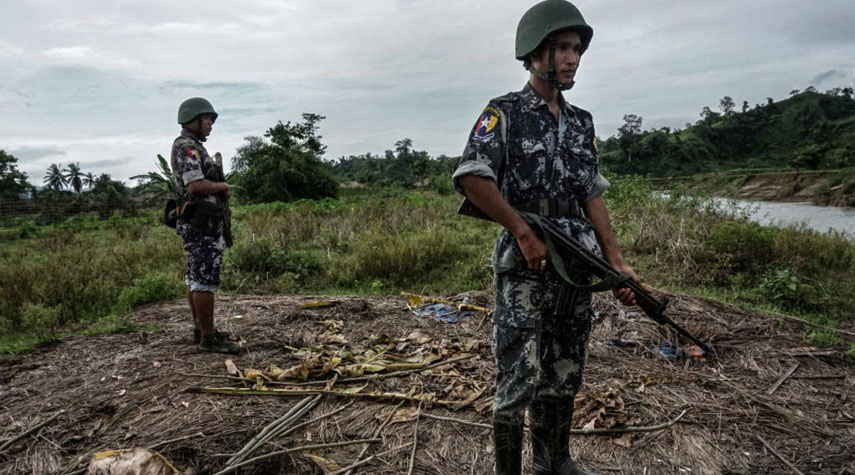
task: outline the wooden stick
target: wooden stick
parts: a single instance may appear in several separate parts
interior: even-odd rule
[[[766,391],[768,395],[772,395],[780,386],[784,382],[796,371],[800,364],[801,363],[797,362],[792,366]]]
[[[196,437],[204,437],[204,435],[201,431],[197,433],[164,441],[155,444],[146,448],[149,450],[155,450],[161,447],[172,443],[177,442]]]
[[[304,413],[304,409],[312,407],[312,403],[317,401],[322,396],[318,395],[313,398],[308,396],[303,399],[291,408],[286,414],[267,425],[227,461],[227,466],[239,463],[249,454],[269,439],[269,436],[273,434],[279,427],[300,416]]]
[[[224,475],[235,471],[243,467],[264,459],[280,455],[297,452],[312,450],[338,447],[366,443],[374,443],[381,442],[381,439],[358,439],[360,440],[347,441],[335,443],[309,445],[296,447],[273,452],[255,457],[215,473],[214,475]]]
[[[401,401],[396,407],[392,409],[388,416],[384,421],[377,429],[374,433],[372,437],[374,438],[378,438],[382,432],[385,427],[390,423],[394,415],[397,411],[406,401]],[[363,447],[354,464],[358,464],[362,459],[370,446],[366,443]],[[345,475],[352,475],[354,469],[349,469]],[[355,465],[351,465],[352,468]]]
[[[347,393],[343,391],[329,390],[295,390],[279,389],[257,390],[246,388],[216,387],[189,387],[184,391],[192,393],[221,394],[224,395],[242,395],[246,396],[251,395],[288,397],[314,395],[327,395],[345,398],[368,399],[388,399],[398,401],[408,401],[415,402],[424,401],[433,404],[448,406],[455,404],[458,401],[440,400],[435,400],[424,396],[420,397],[406,396],[408,395],[397,393]]]
[[[470,354],[431,364],[423,367],[382,374],[377,374],[369,376],[363,376],[338,380],[337,383],[348,383],[375,380],[401,376],[407,374],[424,371],[475,357],[475,354]],[[196,373],[185,373],[179,372],[178,375],[190,377],[197,377],[255,383],[255,379],[246,378],[222,375]],[[293,382],[267,381],[263,382],[267,386],[308,386],[323,385],[327,383],[327,380],[319,380],[317,381]]]
[[[308,421],[289,428],[283,432],[275,435],[275,437],[283,437],[301,428],[312,424],[323,419],[331,417],[341,412],[346,409],[352,405],[354,401],[352,401],[339,408],[335,410],[317,417]],[[377,438],[375,436],[371,438]]]
[[[32,433],[37,431],[46,425],[52,422],[58,417],[66,411],[60,410],[43,421],[33,426],[26,430],[22,433],[10,439],[3,444],[0,448],[0,453],[4,452],[4,451],[10,447],[16,442],[24,438]]]
[[[413,434],[413,444],[409,462],[407,475],[412,475],[415,463],[415,457],[418,445],[418,433],[420,418],[422,410],[422,402],[420,401],[417,411],[416,419]]]
[[[375,459],[403,449],[408,447],[414,443],[410,442],[405,444],[368,457],[360,461],[356,462],[333,473],[330,475],[340,475],[346,472],[348,472]]]
[[[597,435],[627,433],[634,433],[651,432],[665,429],[671,427],[683,417],[689,410],[685,410],[671,421],[661,424],[653,426],[629,427],[613,429],[572,429],[570,434],[579,435]],[[492,425],[483,423],[479,423],[450,417],[439,416],[426,413],[421,416],[433,419],[458,423],[486,429],[493,429]]]
[[[756,435],[757,439],[774,455],[783,462],[797,474],[800,475],[805,475],[801,471],[796,468],[793,464],[786,459],[779,453],[765,440],[759,435]]]

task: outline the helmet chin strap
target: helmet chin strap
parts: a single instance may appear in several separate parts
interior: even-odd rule
[[[549,40],[549,60],[548,71],[544,73],[534,68],[530,61],[525,62],[526,69],[528,70],[537,77],[546,81],[555,89],[559,91],[563,91],[570,90],[575,84],[575,80],[571,80],[570,84],[561,84],[557,79],[555,64],[555,54],[557,39],[554,37]]]

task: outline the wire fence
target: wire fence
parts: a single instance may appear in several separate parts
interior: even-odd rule
[[[80,226],[88,222],[94,227],[98,227],[98,221],[107,220],[116,217],[122,218],[127,217],[154,216],[154,211],[161,210],[167,199],[150,196],[134,196],[107,194],[99,195],[82,194],[40,197],[33,199],[6,201],[0,200],[0,229],[18,228],[32,226],[58,225],[73,219]]]

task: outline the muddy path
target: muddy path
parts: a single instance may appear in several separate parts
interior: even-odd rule
[[[704,299],[673,294],[670,315],[717,349],[718,359],[704,363],[660,357],[653,348],[666,340],[675,341],[672,333],[629,310],[619,309],[610,297],[596,298],[597,317],[591,339],[584,388],[577,398],[574,428],[618,428],[662,425],[686,412],[674,425],[653,432],[574,436],[570,441],[579,463],[587,469],[614,474],[772,474],[795,473],[790,465],[805,473],[855,474],[855,370],[832,351],[804,344],[802,323],[774,319]],[[93,454],[99,450],[154,446],[180,469],[203,474],[221,470],[229,458],[264,428],[306,397],[234,396],[186,392],[190,386],[248,387],[253,384],[187,374],[227,375],[225,356],[199,353],[191,343],[191,329],[186,302],[176,301],[139,308],[131,318],[138,323],[156,325],[156,331],[73,338],[0,360],[0,445],[62,410],[57,418],[0,452],[0,474],[66,474],[84,468]],[[309,357],[298,349],[308,349],[360,359],[441,362],[469,356],[453,363],[378,381],[329,384],[331,389],[359,388],[360,398],[324,394],[300,422],[338,412],[266,444],[253,455],[301,446],[371,438],[403,397],[426,400],[402,403],[367,455],[403,447],[363,465],[358,473],[407,474],[415,432],[414,474],[492,474],[491,431],[481,425],[490,424],[494,369],[489,341],[490,321],[479,315],[454,325],[414,317],[400,297],[370,298],[241,295],[219,297],[217,325],[247,340],[248,352],[231,358],[238,369],[295,368]],[[361,445],[283,454],[245,467],[236,473],[328,474],[357,460]],[[301,310],[301,303],[332,299],[334,306]],[[620,338],[636,346],[614,346],[606,342]],[[476,303],[491,304],[483,295],[475,295]],[[473,424],[438,419],[434,416],[456,418]]]

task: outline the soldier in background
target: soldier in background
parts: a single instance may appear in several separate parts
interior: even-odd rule
[[[240,349],[225,333],[217,331],[214,324],[214,293],[220,283],[220,272],[226,240],[225,231],[225,201],[231,194],[229,185],[225,182],[222,170],[209,155],[203,144],[212,131],[212,127],[218,116],[210,102],[203,98],[191,98],[181,104],[178,111],[178,122],[182,127],[181,134],[174,140],[171,152],[171,163],[178,204],[180,211],[176,229],[187,255],[186,281],[187,295],[194,321],[194,342],[203,351],[222,353],[237,353]]]
[[[608,211],[600,194],[610,185],[599,173],[593,121],[590,113],[567,102],[561,92],[571,89],[581,57],[588,47],[594,32],[575,6],[564,0],[545,0],[530,8],[522,17],[516,33],[516,57],[531,74],[524,89],[491,100],[475,124],[453,177],[455,188],[504,228],[496,243],[492,259],[496,278],[493,341],[497,370],[494,409],[494,438],[497,475],[520,474],[524,416],[529,409],[534,474],[590,474],[577,468],[568,451],[574,398],[580,387],[592,315],[591,292],[583,286],[591,282],[590,272],[565,262],[575,286],[564,281],[550,264],[547,248],[515,210],[539,213],[587,246],[593,252],[604,256],[617,270],[638,281],[638,277],[624,261],[610,226]],[[626,288],[614,293],[623,304],[634,304],[634,294]]]

